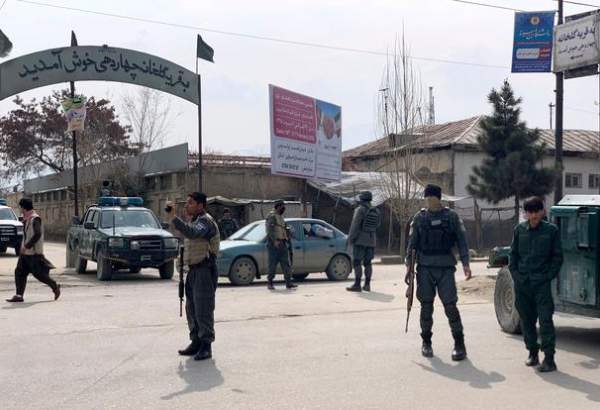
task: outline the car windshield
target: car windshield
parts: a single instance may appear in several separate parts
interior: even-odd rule
[[[266,236],[265,223],[256,223],[258,224],[249,225],[245,227],[238,231],[228,238],[230,240],[243,240],[248,241],[259,242],[263,240]]]
[[[152,213],[148,211],[138,210],[107,210],[102,212],[101,216],[100,227],[103,228],[113,228],[113,219],[115,227],[129,227],[150,228],[159,229],[160,227],[156,219]]]
[[[0,220],[17,220],[17,219],[12,210],[8,208],[3,208],[1,209],[0,210]]]

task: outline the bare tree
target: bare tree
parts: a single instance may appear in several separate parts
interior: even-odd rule
[[[413,65],[405,38],[403,37],[395,42],[393,52],[388,57],[382,78],[381,87],[382,98],[379,103],[377,113],[380,130],[388,139],[388,145],[385,156],[385,164],[380,167],[381,175],[381,188],[389,199],[388,205],[400,226],[400,254],[404,255],[406,246],[407,234],[407,226],[414,214],[418,209],[421,196],[421,185],[417,177],[417,172],[419,168],[419,138],[423,132],[423,120],[422,109],[424,101],[422,88],[419,74]],[[392,219],[390,214],[390,232],[393,226]],[[388,249],[392,238],[390,234]]]
[[[172,118],[171,105],[169,98],[159,91],[148,88],[141,88],[133,94],[127,94],[122,96],[122,107],[126,121],[129,122],[132,129],[132,143],[137,145],[140,149],[143,152],[162,147],[167,136],[168,136]]]

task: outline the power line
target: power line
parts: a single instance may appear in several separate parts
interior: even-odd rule
[[[103,16],[159,25],[212,33],[230,36],[246,38],[292,45],[325,49],[382,56],[389,56],[389,53],[371,50],[329,45],[325,44],[283,39],[279,38],[255,35],[243,33],[212,29],[208,28],[157,20],[137,17],[77,8],[26,0],[17,0],[18,2],[38,6],[53,8]],[[415,56],[410,56],[411,59],[417,60],[449,64],[470,66],[499,69],[507,69],[510,67],[505,66],[454,60]]]
[[[7,0],[4,0],[2,4],[0,6],[0,11],[2,10],[7,2]]]
[[[596,8],[600,8],[600,5],[596,5],[592,4],[577,2],[573,1],[563,0],[563,3],[571,4],[576,5],[591,7]],[[552,0],[556,2],[560,0]]]
[[[525,10],[516,9],[510,7],[500,6],[492,4],[481,3],[472,1],[460,0],[450,0],[450,1],[471,5],[481,6],[484,7],[492,8],[521,12]]]

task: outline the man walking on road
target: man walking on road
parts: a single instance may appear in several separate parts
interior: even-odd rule
[[[286,208],[283,200],[277,200],[274,204],[274,208],[269,214],[266,219],[266,228],[268,239],[267,245],[268,255],[268,290],[275,290],[273,282],[278,264],[280,265],[283,272],[287,289],[293,289],[297,287],[292,281],[291,274],[291,268],[289,250],[291,239],[289,235],[289,230],[283,217]]]
[[[465,235],[465,229],[462,221],[454,210],[442,207],[441,200],[442,191],[440,187],[430,184],[425,188],[424,195],[428,206],[415,215],[411,224],[407,250],[407,266],[410,266],[412,249],[416,251],[417,265],[416,274],[417,290],[416,294],[421,306],[420,319],[422,343],[422,356],[427,357],[433,357],[432,336],[434,300],[437,291],[444,306],[445,313],[448,319],[455,344],[452,354],[452,360],[457,361],[464,360],[467,356],[464,338],[462,321],[456,304],[458,300],[455,280],[456,260],[451,250],[457,245],[465,276],[468,281],[472,275],[469,265],[469,251]],[[409,273],[405,280],[409,281]]]
[[[555,331],[553,321],[554,306],[551,288],[551,281],[557,277],[562,265],[563,261],[560,233],[558,227],[543,220],[545,212],[543,200],[539,198],[532,198],[524,203],[527,221],[520,224],[515,228],[510,253],[509,269],[514,282],[515,298],[515,306],[520,316],[525,345],[529,352],[529,356],[526,362],[527,366],[539,366],[539,349],[536,323],[539,319],[541,342],[541,349],[545,355],[544,361],[538,369],[541,372],[551,372],[557,369],[554,358],[555,350]]]
[[[185,283],[186,315],[191,343],[186,349],[179,350],[179,354],[185,356],[194,356],[194,360],[205,360],[212,357],[212,350],[211,346],[215,339],[214,320],[215,297],[218,280],[218,272],[216,266],[216,259],[219,251],[220,241],[220,236],[217,224],[211,216],[206,212],[207,198],[205,194],[198,192],[189,193],[185,208],[191,222],[186,222],[176,216],[175,204],[171,203],[166,204],[173,227],[184,235],[184,264],[189,268]]]
[[[36,279],[50,287],[54,294],[54,299],[57,300],[60,296],[60,287],[49,275],[50,269],[55,268],[44,256],[44,232],[41,217],[34,211],[32,199],[26,198],[22,198],[19,202],[23,218],[24,228],[24,234],[22,246],[15,273],[16,294],[11,299],[7,299],[8,302],[23,302],[28,275],[31,273]]]
[[[361,292],[361,285],[362,269],[364,265],[365,280],[363,290],[369,292],[372,273],[372,260],[374,256],[376,241],[376,231],[380,223],[380,218],[379,211],[371,205],[372,197],[372,193],[367,190],[359,194],[359,203],[354,212],[352,221],[347,241],[348,247],[352,247],[353,259],[353,263],[355,278],[354,284],[346,289],[353,292]]]

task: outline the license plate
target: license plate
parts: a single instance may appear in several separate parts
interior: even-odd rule
[[[4,238],[0,238],[0,241],[3,242],[9,242],[10,240],[10,238],[8,238],[2,237]]]
[[[140,257],[141,261],[151,261],[152,259],[151,255],[143,255]]]

